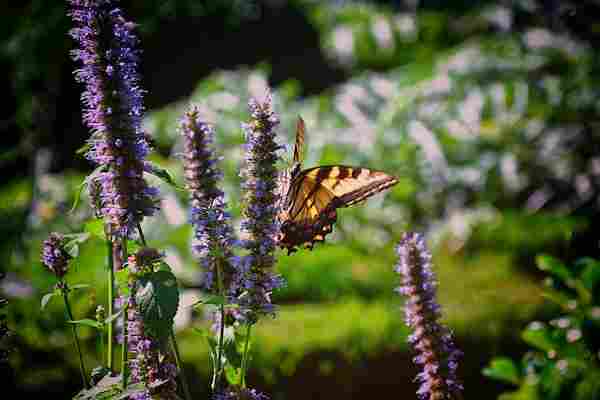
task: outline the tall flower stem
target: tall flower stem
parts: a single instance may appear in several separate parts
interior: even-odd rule
[[[138,221],[137,225],[137,229],[141,240],[143,245],[146,246],[147,246],[147,243],[141,227],[141,225]]]
[[[75,324],[71,323],[71,327],[74,339],[75,344],[79,359],[79,365],[82,381],[85,388],[89,387],[87,382],[85,368],[81,349],[76,326]],[[68,298],[68,287],[65,281],[63,280],[59,283],[64,301],[66,313],[68,318],[70,322],[74,321],[72,312]]]
[[[246,326],[246,335],[243,353],[242,362],[241,369],[242,367],[241,378],[241,385],[244,389],[246,386],[246,376],[248,363],[249,347],[249,343],[250,341],[252,324],[248,323]]]
[[[215,371],[213,371],[213,379],[211,387],[213,392],[215,392],[222,375],[223,366],[222,362],[223,346],[224,337],[225,315],[225,309],[224,304],[220,304],[219,310],[220,314],[220,321],[218,343],[217,355],[217,359],[215,367]],[[222,272],[221,263],[218,259],[216,268],[219,293],[223,295],[223,289]]]
[[[171,344],[173,349],[173,353],[175,356],[176,365],[179,372],[180,381],[183,387],[184,395],[186,400],[191,400],[192,398],[183,367],[183,363],[182,363],[178,345],[176,339],[174,332],[171,329],[170,336]]]
[[[123,338],[121,358],[121,373],[122,389],[125,390],[127,386],[128,374],[128,307],[129,299],[127,299],[122,306],[123,308],[122,323],[123,321]],[[128,295],[132,297],[132,294]]]
[[[108,312],[107,316],[110,321],[107,328],[107,345],[106,349],[107,353],[107,367],[112,372],[114,364],[113,343],[113,320],[112,322],[114,299],[114,274],[113,251],[113,243],[107,236],[107,288],[108,306],[107,308]]]

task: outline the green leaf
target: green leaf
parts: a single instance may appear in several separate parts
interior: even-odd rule
[[[76,150],[76,154],[81,155],[79,154],[83,154],[89,151],[91,147],[92,146],[88,143],[86,143],[78,149]]]
[[[511,359],[504,357],[498,357],[493,359],[488,367],[484,368],[482,372],[485,376],[498,380],[510,383],[517,385],[520,383],[520,376],[519,371],[515,363]]]
[[[115,275],[116,285],[119,291],[119,293],[122,293],[126,297],[129,293],[129,286],[128,284],[129,272],[127,269],[123,268],[124,269],[116,270]]]
[[[237,368],[232,366],[228,364],[226,364],[224,368],[225,374],[227,380],[230,385],[239,385],[241,384],[242,372],[241,368]]]
[[[86,187],[93,178],[107,166],[103,165],[100,165],[86,177],[83,181],[78,187],[76,191],[74,196],[74,200],[71,208],[68,212],[68,213],[72,213],[77,207],[79,203],[82,191],[83,191],[84,187]]]
[[[226,297],[225,297],[221,295],[210,295],[205,298],[200,300],[191,306],[195,307],[199,305],[225,305],[227,301]]]
[[[160,179],[166,183],[174,187],[174,188],[182,190],[183,188],[180,186],[178,186],[170,174],[166,169],[162,168],[151,162],[148,162],[146,165],[150,168],[146,172]]]
[[[87,289],[88,288],[92,286],[88,284],[77,284],[69,286],[70,289],[73,290]]]
[[[539,400],[538,387],[537,383],[533,382],[527,382],[521,385],[517,391],[506,393],[501,394],[498,398],[498,400]]]
[[[600,262],[596,260],[589,258],[584,258],[577,261],[577,264],[582,266],[583,268],[581,272],[580,277],[586,289],[593,293],[595,288],[600,282]]]
[[[74,398],[74,400],[102,399],[104,400],[114,398],[112,397],[121,393],[120,387],[121,377],[120,375],[112,377],[109,373],[101,379],[97,384],[89,389],[85,389],[80,391]]]
[[[551,256],[547,255],[539,255],[536,259],[537,265],[540,270],[547,272],[559,278],[564,282],[566,282],[572,278],[571,273],[565,265],[555,258]]]
[[[103,240],[105,239],[104,223],[103,220],[95,218],[86,222],[84,225],[84,230],[88,233]]]
[[[119,400],[126,399],[135,394],[141,393],[147,391],[143,383],[130,384],[123,392],[121,385],[121,375],[113,376],[107,374],[95,385],[89,389],[82,390],[72,399],[77,400]]]
[[[89,319],[81,319],[83,320],[67,321],[67,322],[72,324],[88,326],[96,329],[101,330],[103,329],[103,324],[100,322],[95,320]]]
[[[552,337],[551,333],[547,327],[543,324],[539,322],[532,322],[523,332],[521,336],[524,341],[530,345],[546,352],[557,348],[559,344],[554,341]]]
[[[136,303],[144,321],[145,327],[149,328],[152,333],[159,338],[167,338],[171,332],[174,318],[178,308],[179,302],[179,293],[176,278],[171,272],[163,271],[157,271],[138,278],[135,297]]]
[[[156,271],[161,271],[172,272],[172,267],[171,269],[170,265],[163,261],[161,261],[156,268]]]
[[[91,236],[89,233],[85,232],[83,233],[66,234],[63,236],[67,239],[69,239],[64,246],[65,251],[72,257],[75,258],[79,255],[79,246],[83,243],[87,241]]]
[[[59,295],[60,294],[58,291],[55,291],[48,293],[43,296],[41,302],[41,310],[43,311],[46,307],[50,300],[55,296]]]
[[[109,324],[116,319],[123,313],[124,309],[122,307],[119,311],[103,321],[103,324],[107,325],[108,324]]]

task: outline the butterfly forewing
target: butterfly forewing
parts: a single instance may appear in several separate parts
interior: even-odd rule
[[[336,208],[352,206],[392,186],[398,182],[396,178],[383,172],[363,168],[337,165],[339,166],[321,166],[302,171],[293,179],[288,190],[286,202],[287,206],[286,218],[283,222],[281,245],[290,251],[294,251],[296,247],[304,245],[311,248],[315,241],[323,241],[337,219]]]
[[[360,202],[394,185],[398,182],[397,178],[380,171],[359,167],[343,166],[325,166],[309,169],[303,172],[309,180],[314,180],[316,184],[328,190],[334,197],[335,207],[348,207]]]

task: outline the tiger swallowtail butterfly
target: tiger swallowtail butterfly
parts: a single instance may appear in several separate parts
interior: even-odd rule
[[[398,183],[398,179],[381,171],[366,168],[341,165],[319,166],[302,170],[303,151],[305,135],[305,123],[299,116],[297,124],[292,168],[281,175],[279,184],[280,204],[278,217],[281,224],[281,231],[279,237],[279,246],[288,250],[288,255],[303,246],[312,250],[315,243],[324,241],[327,234],[331,233],[334,224],[337,220],[336,208],[349,207],[355,205],[380,192]]]

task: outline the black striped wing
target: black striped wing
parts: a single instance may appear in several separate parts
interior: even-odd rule
[[[296,247],[303,246],[312,248],[315,242],[324,241],[326,235],[332,231],[333,226],[337,219],[336,208],[353,206],[382,191],[389,188],[398,182],[397,178],[380,171],[365,168],[336,165],[338,166],[322,166],[304,170],[294,177],[287,192],[283,206],[284,210],[280,218],[282,222],[281,230],[280,247],[288,249],[288,253],[295,251]]]

